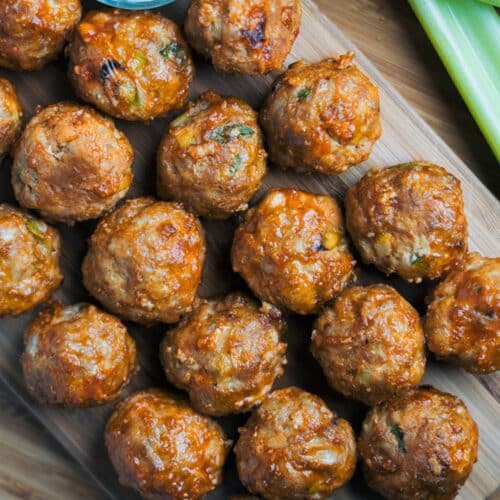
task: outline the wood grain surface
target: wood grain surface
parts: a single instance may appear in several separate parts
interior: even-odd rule
[[[445,73],[409,12],[405,2],[377,2],[365,1],[333,2],[324,0],[319,2],[375,62],[378,66],[441,132],[481,178],[496,192],[498,184],[495,163],[449,82]],[[13,409],[2,413],[0,438],[0,498],[101,498],[101,494],[56,446],[48,446],[48,438],[38,436],[42,432],[25,413]],[[480,460],[462,493],[463,498],[483,498],[492,494],[498,485],[495,469],[498,465],[498,455],[494,445],[498,432],[496,425],[499,409],[478,380],[455,369],[441,366],[430,368],[427,380],[434,382],[440,387],[462,395],[480,423],[482,438]],[[101,470],[104,481],[111,473],[101,443],[102,424],[93,424],[90,433],[87,429],[92,422],[101,422],[111,409],[102,407],[89,413],[69,411],[58,412],[46,411],[40,414],[52,431],[60,433],[62,428],[69,437],[64,443],[82,460],[82,449],[88,453],[87,465]],[[401,161],[418,152],[449,167],[459,163],[441,142],[422,130],[418,119],[403,114],[402,121],[412,130],[411,141],[391,147],[389,136],[397,135],[399,124],[390,121],[402,113],[398,98],[389,92],[381,100],[392,105],[384,113],[384,122],[390,122],[390,127],[369,163]],[[479,234],[473,240],[474,245],[489,254],[498,253],[498,204],[474,182],[467,181],[465,188],[469,195],[466,200],[467,209],[475,213],[473,232],[488,226],[486,239]],[[57,64],[39,76],[41,82],[33,75],[18,76],[23,90],[23,102],[32,113],[35,104],[51,102],[54,98],[71,98],[71,92],[64,83],[64,66]],[[140,177],[145,184],[136,188],[136,194],[142,189],[150,190],[151,158],[165,123],[161,121],[134,134],[136,126],[122,125],[140,152],[136,168],[144,171]],[[18,361],[20,332],[26,318],[0,324],[3,354],[0,366],[2,373],[9,371],[9,382],[22,394]],[[359,406],[352,405],[335,396],[326,388],[317,369],[309,358],[296,365],[305,375],[302,385],[327,398],[333,407],[359,424],[362,413]],[[76,241],[71,230],[64,229],[65,242],[72,242],[73,253],[64,255],[65,270],[77,268],[85,247],[84,237],[90,232],[92,225],[81,225]],[[343,186],[336,183],[322,183],[322,177],[301,178],[292,176],[284,179],[274,170],[270,180],[274,184],[301,184],[319,192],[327,184],[331,193],[342,193]],[[288,335],[293,355],[299,359],[306,343],[290,341],[303,338],[309,327],[308,320],[296,322]],[[149,338],[144,339],[144,332],[134,329],[140,343],[144,361],[155,357],[155,345],[163,329],[147,333]],[[225,251],[229,242],[225,232],[212,243],[212,250],[221,249],[208,274],[213,276],[225,267]],[[79,275],[68,276],[61,297],[66,296],[73,300],[86,297],[79,283]],[[244,98],[248,80],[232,79],[221,83],[227,92],[239,92]],[[342,490],[339,498],[353,498],[352,493],[368,499],[368,492],[355,480],[356,484]],[[328,40],[334,30],[323,24],[321,30],[312,30],[309,34],[311,42]],[[146,383],[150,376],[157,383],[164,383],[156,365],[135,383]],[[267,88],[268,82],[251,93],[255,105]],[[308,9],[306,19],[309,26],[318,21],[318,13]],[[483,196],[489,209],[489,223],[481,218]],[[301,45],[304,54],[313,58],[318,55],[311,46]],[[426,146],[424,151],[412,143],[423,134]],[[419,303],[423,292],[418,286],[411,296]],[[336,39],[331,41],[331,54],[338,51],[340,42]],[[135,498],[124,490],[118,490],[121,498]],[[1,407],[12,406],[12,400],[5,396]],[[0,177],[1,187],[9,180],[4,171]],[[468,170],[460,164],[462,178],[470,176]],[[1,191],[3,200],[12,198],[11,192]],[[493,387],[496,382],[491,377],[484,380]],[[435,87],[447,87],[443,96]],[[350,183],[353,177],[349,175],[344,178]],[[474,196],[480,194],[476,207]],[[207,281],[202,291],[208,293]],[[198,83],[195,92],[202,90]],[[227,426],[234,431],[234,423]],[[13,74],[5,74],[15,80]]]

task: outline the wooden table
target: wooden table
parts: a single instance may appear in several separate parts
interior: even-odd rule
[[[331,17],[371,60],[386,77],[496,195],[500,195],[500,176],[497,163],[467,110],[407,3],[399,0],[316,0],[324,12]],[[0,499],[86,499],[99,500],[104,497],[81,469],[47,433],[6,390],[0,387],[0,490]]]

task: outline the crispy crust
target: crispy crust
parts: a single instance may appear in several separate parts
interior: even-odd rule
[[[21,132],[23,117],[23,113],[22,108],[14,87],[8,80],[0,77],[0,163],[3,158],[10,150]]]

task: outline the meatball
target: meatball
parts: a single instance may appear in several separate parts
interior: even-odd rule
[[[196,499],[211,491],[221,482],[223,465],[229,449],[230,442],[225,439],[222,429],[214,421],[193,411],[183,400],[158,389],[152,389],[135,393],[119,404],[106,424],[105,439],[109,455],[123,485],[133,488],[146,498],[163,499]]]
[[[317,311],[321,305],[335,297],[347,284],[351,279],[355,262],[348,250],[343,228],[341,211],[338,205],[332,198],[290,189],[269,190],[258,206],[248,211],[242,224],[237,228],[233,242],[231,258],[234,271],[240,273],[257,296],[263,300],[296,313],[307,314]]]
[[[179,388],[187,390],[194,408],[203,413],[217,416],[248,411],[260,402],[270,390],[275,379],[283,373],[286,345],[279,341],[284,328],[279,311],[268,304],[259,305],[249,297],[239,294],[231,294],[222,299],[201,301],[190,316],[185,317],[180,324],[165,337],[161,349],[162,362],[168,379]]]
[[[381,134],[378,88],[352,63],[353,55],[349,53],[336,58],[329,58],[313,64],[307,64],[302,61],[295,63],[283,74],[277,80],[261,111],[261,124],[266,136],[271,160],[283,168],[289,168],[306,173],[319,172],[325,174],[338,174],[369,157],[374,144]]]
[[[375,266],[387,275],[395,272],[408,281],[419,283],[425,278],[432,279],[438,278],[451,269],[456,262],[462,258],[467,249],[467,227],[459,180],[440,166],[425,162],[414,162],[381,169],[372,169],[355,185],[348,189],[345,199],[346,219],[347,228],[364,262]]]
[[[483,257],[477,253],[471,253],[466,258],[461,267],[452,271],[435,289],[428,308],[424,325],[429,349],[441,359],[457,364],[474,373],[489,373],[500,369],[500,257],[494,258]]]
[[[370,486],[386,498],[403,500],[411,498],[418,500],[454,498],[468,476],[477,457],[478,439],[478,427],[459,398],[430,387],[423,387],[413,390],[399,398],[394,398],[375,407],[370,411],[364,421],[359,442],[359,450],[366,478]]]
[[[91,305],[81,303],[69,306],[55,304],[45,309],[29,325],[24,333],[24,351],[22,357],[22,364],[25,381],[30,392],[40,403],[57,405],[82,407],[103,404],[117,397],[122,387],[127,383],[136,369],[136,353],[135,344],[122,323],[117,319]]]
[[[159,202],[148,196],[127,201],[112,213],[101,220],[91,238],[89,250],[83,261],[82,269],[84,285],[106,308],[126,319],[146,324],[159,322],[172,323],[177,322],[181,315],[190,311],[200,282],[205,252],[205,242],[203,230],[195,216],[187,212],[177,203]]]
[[[66,40],[81,16],[81,5],[79,0],[0,0],[0,66],[11,69],[24,70],[37,70],[41,68],[48,62],[58,57],[62,51]]]
[[[21,131],[23,114],[22,108],[13,85],[6,79],[0,78],[0,162],[11,148]]]
[[[163,139],[158,152],[158,192],[162,198],[179,200],[199,214],[211,218],[221,219],[229,217],[233,212],[248,209],[248,202],[259,188],[266,171],[266,153],[263,147],[262,134],[257,124],[256,113],[243,101],[234,97],[223,98],[213,91],[207,91],[199,98],[190,104],[185,112],[172,122],[169,129]]]
[[[258,494],[267,499],[322,499],[327,497],[351,478],[355,469],[356,457],[355,438],[350,424],[345,420],[336,416],[319,397],[295,387],[290,387],[272,392],[249,419],[245,426],[239,429],[240,437],[235,447],[236,459],[239,477],[244,486],[252,493]]]
[[[192,0],[186,18],[184,28],[189,42],[196,51],[211,60],[216,70],[224,72],[250,74],[264,74],[281,68],[299,32],[302,13],[300,0],[275,0],[271,2],[264,0]]]
[[[332,306],[325,309],[317,320],[313,331],[311,349],[313,355],[321,366],[330,385],[347,397],[359,400],[368,405],[373,405],[389,398],[394,395],[401,394],[419,383],[424,374],[425,364],[425,345],[423,331],[417,311],[389,285],[373,285],[364,287],[359,286],[344,290],[337,298]]]
[[[189,48],[176,24],[157,13],[143,11],[135,12],[120,10],[90,11],[75,30],[69,50],[69,78],[78,96],[114,117],[130,120],[149,120],[166,114],[173,109],[181,107],[188,97],[189,86],[194,76],[194,66],[192,62]]]
[[[66,103],[58,103],[47,107],[38,112],[27,125],[13,153],[12,182],[16,198],[20,204],[28,208],[37,209],[47,219],[72,224],[77,221],[97,218],[113,208],[115,204],[125,196],[131,184],[133,176],[132,172],[133,150],[125,135],[118,130],[110,119],[103,117],[90,108]]]
[[[0,204],[0,316],[22,313],[45,301],[60,284],[63,278],[59,265],[60,247],[60,237],[58,232],[41,220],[36,218],[25,212],[5,204]]]

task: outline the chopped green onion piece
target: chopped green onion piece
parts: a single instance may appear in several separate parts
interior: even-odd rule
[[[229,168],[229,173],[232,175],[242,166],[243,162],[243,158],[241,154],[237,154],[233,163]]]
[[[305,99],[310,96],[312,92],[311,89],[305,88],[301,88],[297,93],[297,97],[300,99]]]
[[[185,63],[187,61],[187,57],[186,53],[181,45],[177,43],[173,42],[167,42],[159,51],[160,55],[167,58],[171,58],[172,57],[176,59],[181,63]]]
[[[30,218],[26,223],[26,226],[29,232],[33,234],[36,237],[40,239],[45,239],[45,237],[46,227],[41,225],[34,219]]]
[[[253,135],[255,132],[252,128],[246,125],[242,124],[231,124],[218,127],[212,131],[210,135],[210,139],[222,143],[227,143],[233,139],[240,136],[244,137]]]
[[[403,431],[401,429],[398,424],[395,424],[390,427],[390,432],[393,434],[396,439],[399,451],[404,452],[405,452],[404,435]]]

